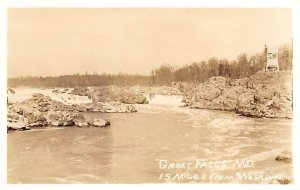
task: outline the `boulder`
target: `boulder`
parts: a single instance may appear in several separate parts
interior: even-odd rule
[[[142,94],[138,94],[124,93],[126,94],[122,94],[120,98],[120,102],[127,104],[145,104],[146,102],[146,96],[145,98]]]
[[[74,126],[74,119],[73,121],[74,114],[70,113],[71,112],[61,111],[51,111],[46,114],[47,122],[47,123],[52,126]]]
[[[89,88],[85,87],[75,87],[71,92],[71,94],[82,96],[90,96],[91,92],[91,90]]]
[[[71,110],[81,112],[88,112],[89,110],[88,111],[89,106],[86,105],[93,105],[91,104],[79,104],[81,105],[77,104],[73,104],[71,105],[70,106]]]
[[[287,162],[288,163],[292,161],[292,156],[290,152],[283,152],[279,154],[275,159],[276,161]]]
[[[7,129],[8,131],[21,130],[30,130],[30,125],[29,127],[28,119],[23,117],[22,115],[14,115],[14,116],[9,113],[7,123]]]
[[[7,91],[7,92],[11,94],[15,94],[15,92],[12,88],[8,88]]]
[[[59,88],[57,89],[53,89],[52,92],[57,94],[58,93],[66,93],[70,90],[67,88],[63,89]]]
[[[42,113],[35,109],[30,109],[32,110],[28,109],[29,110],[24,109],[24,118],[25,116],[28,120],[29,126],[32,127],[44,127],[48,125],[47,120]]]
[[[59,90],[57,89],[52,90],[53,93],[59,93]]]
[[[86,121],[82,114],[79,113],[75,115],[73,119],[74,120],[74,124],[78,127],[88,127],[90,126],[88,122]]]
[[[211,101],[210,101],[203,99],[199,99],[198,101],[194,102],[193,103],[190,107],[192,108],[205,109],[209,109],[211,105]]]
[[[273,180],[268,183],[270,184],[288,184],[293,183],[293,179],[291,177],[285,176],[281,176],[280,178],[276,179]]]
[[[105,127],[110,125],[110,122],[106,121],[102,119],[97,118],[99,119],[94,119],[92,124],[94,128],[95,127]]]
[[[287,177],[286,176],[278,179],[277,180],[280,185],[281,184],[288,184],[292,183],[293,180],[291,179],[293,178]]]

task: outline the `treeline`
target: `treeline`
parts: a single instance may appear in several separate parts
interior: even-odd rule
[[[229,61],[225,59],[210,58],[208,61],[195,62],[191,64],[179,68],[175,68],[167,64],[162,65],[158,68],[152,71],[151,72],[151,78],[152,84],[157,85],[167,85],[173,82],[192,82],[196,83],[203,82],[213,76],[221,76],[233,78],[241,78],[248,77],[265,68],[267,60],[265,49],[262,52],[251,56],[247,56],[247,54],[242,54],[238,56],[236,60]],[[278,51],[278,58],[279,66],[280,70],[292,70],[292,50],[290,46],[285,44],[280,47]]]
[[[75,74],[73,75],[68,75],[56,77],[22,77],[18,78],[8,79],[8,86],[11,87],[23,86],[36,87],[65,87],[88,86],[92,86],[113,85],[125,86],[142,85],[150,85],[150,76],[139,75],[117,74],[118,75],[104,74],[99,75],[93,74],[85,74],[83,75]]]
[[[191,64],[178,68],[173,67],[167,64],[163,64],[158,68],[151,71],[150,76],[142,75],[136,75],[120,74],[116,75],[108,74],[88,74],[80,75],[78,74],[55,77],[23,77],[8,79],[8,83],[9,87],[25,86],[36,87],[64,87],[87,86],[116,85],[122,86],[145,85],[145,86],[152,85],[169,85],[173,82],[191,82],[196,83],[203,82],[213,76],[221,76],[233,78],[241,78],[248,77],[265,68],[267,60],[265,50],[263,50],[259,53],[251,56],[244,54],[239,55],[236,60],[229,61],[225,59],[218,59],[214,57],[206,61],[195,62]],[[292,47],[286,44],[280,47],[278,51],[278,59],[280,70],[292,70]]]

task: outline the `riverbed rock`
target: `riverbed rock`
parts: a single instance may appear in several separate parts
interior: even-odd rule
[[[146,97],[141,94],[134,94],[134,95],[131,93],[125,93],[121,95],[120,100],[122,103],[129,104],[142,104],[146,103]]]
[[[76,113],[75,114],[71,112],[63,111],[49,111],[45,117],[46,117],[48,124],[50,124],[52,126],[74,126],[74,121],[73,119]]]
[[[47,121],[43,114],[36,110],[33,111],[33,110],[30,111],[25,109],[24,112],[24,118],[25,116],[28,120],[28,122],[30,127],[44,127],[48,125]]]
[[[8,123],[7,129],[10,130],[26,129],[26,127],[35,127],[58,126],[74,126],[85,127],[90,125],[88,123],[80,113],[71,106],[63,104],[63,103],[53,100],[49,97],[42,94],[34,94],[32,98],[29,99],[22,102],[17,102],[9,106],[8,107],[8,113],[7,117]],[[21,122],[24,120],[25,122]]]
[[[71,94],[82,96],[90,96],[91,92],[92,92],[90,88],[86,87],[75,87],[71,92]]]
[[[292,161],[292,156],[291,152],[283,151],[285,152],[281,152],[275,159],[276,161],[287,162],[288,163]]]
[[[57,89],[52,90],[53,93],[59,93],[59,90]]]
[[[285,177],[283,177],[279,179],[277,179],[278,183],[281,184],[289,184],[293,182],[292,178],[284,176]]]
[[[136,94],[146,94],[163,95],[182,95],[182,92],[181,92],[176,84],[175,84],[171,86],[144,86],[136,85],[129,88],[130,91]]]
[[[82,110],[86,109],[86,111],[91,112],[111,113],[128,113],[137,112],[136,108],[132,105],[125,104],[118,102],[100,102],[96,103],[92,103],[82,104],[79,106],[84,107],[79,109]]]
[[[28,119],[23,117],[22,115],[18,115],[13,113],[8,113],[7,125],[7,129],[8,131],[21,130],[30,130],[30,125],[29,127]]]
[[[90,87],[77,87],[70,93],[77,95],[83,96],[87,96],[92,99],[94,103],[103,102],[118,102],[128,104],[143,104],[147,103],[146,98],[142,93],[133,90],[128,87],[122,87],[114,85],[108,85],[110,86]]]
[[[11,94],[15,94],[15,92],[12,88],[8,88],[7,91],[7,92]]]
[[[272,180],[268,183],[271,184],[280,184],[284,185],[293,183],[293,178],[292,178],[288,176],[283,175],[285,176],[281,176],[277,179]]]
[[[63,89],[59,88],[57,89],[53,89],[52,92],[55,93],[66,93],[70,90],[67,88]]]
[[[88,127],[90,126],[89,122],[87,122],[82,114],[78,113],[73,117],[74,124],[78,127]]]
[[[14,118],[14,119],[22,117],[25,118],[28,122],[28,126],[31,127],[42,127],[47,125],[47,121],[43,114],[42,113],[38,108],[38,106],[35,102],[31,102],[31,100],[27,100],[29,101],[19,102],[18,102],[9,106],[8,107],[8,113],[7,118]]]
[[[93,125],[92,123],[93,127],[105,127],[110,125],[110,122],[106,121],[102,119],[96,118],[98,119],[94,119],[93,121]]]
[[[287,71],[273,72],[263,72],[261,71],[248,78],[238,79],[228,79],[224,77],[212,77],[203,83],[197,85],[190,93],[186,93],[184,99],[185,103],[192,108],[233,111],[243,116],[256,117],[281,118],[292,118],[292,73]]]

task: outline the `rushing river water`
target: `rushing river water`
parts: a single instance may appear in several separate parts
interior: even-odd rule
[[[268,181],[258,180],[240,180],[236,178],[225,180],[215,175],[233,175],[237,172],[270,175],[284,174],[292,177],[292,164],[275,161],[275,157],[283,150],[291,148],[291,120],[277,119],[260,119],[241,117],[233,113],[217,111],[200,110],[176,107],[171,104],[160,105],[159,101],[154,101],[148,105],[136,105],[139,112],[123,114],[84,113],[85,117],[89,120],[96,118],[103,118],[111,122],[111,127],[105,128],[66,128],[46,130],[35,130],[24,132],[8,133],[8,183],[162,183],[166,182],[199,183],[268,183]],[[253,167],[248,168],[224,167],[216,167],[164,169],[159,167],[159,160],[166,160],[170,162],[190,162],[194,164],[197,159],[212,161],[247,159],[254,163]],[[166,178],[166,172],[173,176],[181,173],[189,174],[207,175],[206,179]]]

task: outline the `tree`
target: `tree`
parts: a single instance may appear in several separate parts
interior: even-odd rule
[[[283,44],[283,45],[279,47],[278,54],[278,61],[280,70],[292,70],[292,48],[291,46],[287,44]]]
[[[174,76],[173,74],[174,68],[171,66],[167,64],[162,64],[159,68],[153,71],[154,75],[154,80],[156,84],[163,85],[167,85],[171,84],[171,83],[173,80],[173,76]]]

